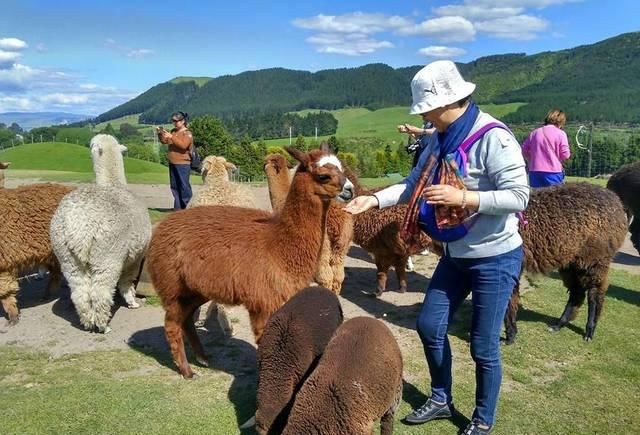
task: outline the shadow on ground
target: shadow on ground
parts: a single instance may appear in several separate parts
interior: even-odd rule
[[[209,360],[209,367],[203,367],[197,364],[189,346],[186,346],[188,360],[195,372],[201,374],[210,370],[219,370],[232,376],[233,380],[228,392],[228,398],[234,406],[238,427],[254,415],[257,384],[256,359],[256,349],[246,341],[235,338],[225,338],[222,332],[214,322],[207,322],[206,327],[210,329],[198,328],[198,334]],[[129,340],[128,344],[133,349],[157,360],[160,364],[173,370],[176,377],[180,376],[174,363],[166,340],[163,327],[156,327],[135,332]],[[246,434],[252,434],[256,432],[251,428],[240,432]]]

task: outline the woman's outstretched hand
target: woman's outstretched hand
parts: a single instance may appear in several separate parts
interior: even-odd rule
[[[346,205],[345,210],[346,211],[351,214],[358,214],[378,206],[378,201],[376,197],[372,195],[363,195],[355,198]]]

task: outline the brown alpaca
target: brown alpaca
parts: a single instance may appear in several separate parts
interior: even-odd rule
[[[394,267],[399,285],[399,291],[404,293],[407,289],[407,282],[406,267],[409,256],[414,255],[423,250],[429,248],[433,249],[431,239],[423,233],[420,234],[421,247],[414,251],[409,249],[400,235],[401,226],[407,209],[407,205],[398,205],[381,209],[376,208],[354,216],[353,241],[372,255],[377,269],[377,288],[375,293],[378,297],[386,290],[389,268]],[[354,183],[354,191],[356,195],[369,195],[373,193],[364,189],[358,182],[358,178],[349,168],[345,168],[345,175]]]
[[[347,200],[352,196],[351,185],[342,173],[339,160],[324,150],[314,150],[307,154],[291,148],[286,148],[300,163],[281,213],[273,215],[265,211],[227,206],[202,206],[174,213],[161,222],[154,231],[147,256],[149,274],[165,309],[165,331],[172,354],[181,374],[190,379],[194,374],[186,358],[183,335],[187,337],[199,363],[206,366],[207,360],[196,332],[192,317],[194,310],[208,300],[229,305],[244,305],[248,311],[254,335],[258,343],[268,318],[293,295],[308,285],[313,275],[322,243],[329,201],[336,197]]]
[[[301,290],[271,316],[268,322],[257,351],[258,374],[257,407],[255,418],[256,432],[261,435],[280,433],[286,423],[289,411],[293,403],[294,397],[307,377],[312,373],[333,334],[343,320],[343,313],[337,296],[328,289],[316,286]]]
[[[394,415],[402,397],[402,374],[403,366],[401,352],[393,335],[387,326],[380,320],[368,317],[357,317],[343,323],[337,330],[325,350],[317,366],[305,382],[295,398],[283,435],[313,434],[318,435],[372,435],[376,421],[380,420],[380,434],[385,435],[393,434]]]
[[[4,187],[5,181],[4,183],[5,177],[4,170],[8,168],[10,164],[10,162],[0,162],[0,188],[4,188]]]
[[[350,246],[353,235],[353,217],[343,210],[344,204],[333,201],[329,208],[327,218],[326,235],[318,262],[318,266],[313,280],[321,286],[326,287],[339,294],[344,280],[344,261]],[[271,154],[266,157],[265,166],[265,172],[267,176],[270,197],[273,211],[277,213],[281,210],[284,198],[286,197],[290,184],[286,158],[279,154]]]
[[[60,284],[62,276],[58,261],[53,253],[49,234],[51,219],[62,198],[74,189],[63,185],[46,183],[23,186],[13,189],[0,189],[0,239],[0,300],[11,324],[18,323],[19,317],[16,296],[19,288],[18,279],[20,274],[38,267],[45,267],[50,273],[45,298],[50,297]]]
[[[575,318],[579,307],[583,304],[586,295],[589,307],[584,339],[588,341],[592,339],[599,318],[601,314],[608,285],[608,274],[610,263],[623,242],[627,232],[627,223],[623,207],[618,197],[611,191],[589,183],[568,183],[550,187],[532,190],[525,216],[528,222],[520,228],[524,252],[524,271],[536,273],[547,273],[557,269],[570,296],[564,311],[557,324],[551,327],[557,331]],[[516,286],[505,317],[506,335],[507,344],[513,343],[517,332],[516,320],[519,301],[519,290]]]
[[[640,161],[624,165],[617,170],[610,178],[607,184],[607,188],[615,192],[620,198],[626,210],[628,220],[632,221],[629,228],[633,245],[640,255]]]

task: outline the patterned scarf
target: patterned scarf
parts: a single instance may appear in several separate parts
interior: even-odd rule
[[[448,165],[442,163],[450,154],[454,153],[469,134],[480,111],[474,102],[470,102],[464,113],[449,126],[446,131],[437,133],[437,140],[427,156],[422,156],[423,168],[410,199],[400,234],[409,249],[418,249],[420,229],[418,224],[419,206],[419,199],[422,195],[425,188],[434,184],[437,175],[440,175],[438,182],[447,182],[451,175],[445,172],[438,174],[440,168]],[[457,221],[460,213],[459,207],[441,207],[439,214],[441,219],[450,223]],[[466,168],[462,156],[458,155],[455,160],[456,168],[460,168],[460,172],[462,176],[466,175]]]

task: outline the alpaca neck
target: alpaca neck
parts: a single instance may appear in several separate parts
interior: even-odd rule
[[[287,170],[281,170],[280,173],[271,175],[267,178],[269,195],[272,208],[274,213],[280,212],[283,208],[289,192],[290,184],[289,175]]]
[[[117,158],[110,161],[105,159],[104,161],[94,162],[94,171],[96,175],[96,184],[102,186],[126,186],[127,184],[124,171],[124,166],[122,160]]]
[[[277,230],[273,232],[273,247],[286,241],[286,249],[274,250],[274,254],[280,257],[285,268],[301,277],[311,277],[316,268],[325,233],[326,218],[329,205],[329,201],[323,201],[311,191],[311,176],[307,173],[300,173],[295,176],[293,182],[281,211],[277,218]]]

